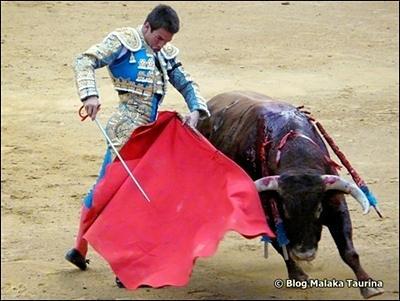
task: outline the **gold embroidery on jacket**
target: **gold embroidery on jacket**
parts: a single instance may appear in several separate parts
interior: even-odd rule
[[[138,32],[137,29],[129,27],[123,27],[125,28],[120,28],[111,33],[111,35],[115,35],[124,46],[129,50],[133,52],[135,52],[139,50],[142,46],[142,41]]]
[[[171,44],[169,43],[167,43],[161,50],[162,55],[168,60],[174,58],[178,55],[179,51],[179,49]]]
[[[142,59],[140,59],[138,67],[139,70],[154,70],[155,66],[155,63],[153,57],[151,56],[148,60]]]

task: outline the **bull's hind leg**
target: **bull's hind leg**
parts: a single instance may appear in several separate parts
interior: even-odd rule
[[[352,239],[352,226],[350,216],[346,204],[343,199],[342,201],[336,200],[336,202],[331,202],[328,210],[331,211],[326,216],[326,223],[339,251],[341,257],[346,264],[352,269],[356,276],[357,280],[362,281],[366,281],[372,279],[361,266],[359,256],[354,247]],[[373,287],[363,287],[365,288],[360,288],[361,294],[365,299],[381,294],[385,291],[381,289]],[[336,206],[331,204],[337,204],[341,204]]]

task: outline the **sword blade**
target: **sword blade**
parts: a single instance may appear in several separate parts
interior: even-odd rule
[[[122,164],[125,169],[128,173],[130,177],[134,182],[147,201],[150,202],[150,200],[149,198],[139,183],[133,175],[115,147],[111,141],[111,140],[103,128],[100,123],[96,118],[95,120],[94,120],[104,136],[110,145]]]

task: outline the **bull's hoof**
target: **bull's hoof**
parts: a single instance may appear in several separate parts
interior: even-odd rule
[[[291,279],[299,281],[306,281],[310,278],[309,277],[301,268],[296,265],[295,266],[289,269],[288,275],[289,279]]]
[[[310,278],[309,277],[308,275],[304,273],[305,274],[297,274],[295,277],[291,278],[299,281],[306,281]]]
[[[364,288],[360,288],[361,294],[364,298],[364,299],[368,299],[372,297],[380,295],[384,293],[384,291],[383,289],[375,288],[370,288],[366,287]]]

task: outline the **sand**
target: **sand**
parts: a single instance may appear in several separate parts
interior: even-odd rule
[[[139,25],[156,2],[6,2],[1,2],[1,288],[1,299],[324,299],[362,299],[357,288],[316,288],[310,289],[274,288],[274,280],[287,277],[283,260],[271,247],[269,259],[265,260],[259,238],[248,240],[235,233],[227,233],[214,256],[197,260],[189,283],[186,287],[146,288],[130,291],[117,288],[110,267],[93,249],[89,250],[90,268],[83,273],[64,260],[65,252],[73,245],[78,226],[81,201],[96,178],[104,152],[104,139],[93,122],[80,122],[77,112],[80,106],[71,66],[74,57],[118,27]],[[374,299],[399,299],[399,199],[399,110],[398,77],[399,61],[398,2],[271,2],[165,2],[176,8],[181,18],[181,31],[172,41],[181,51],[180,58],[189,73],[196,79],[205,98],[209,99],[219,93],[235,90],[252,90],[298,105],[305,105],[324,126],[377,197],[384,216],[382,220],[372,211],[365,217],[356,202],[348,198],[353,225],[354,242],[364,267],[374,279],[383,281],[386,293]],[[343,280],[354,277],[353,272],[341,260],[329,232],[324,228],[317,259],[304,268],[313,279]],[[105,68],[96,72],[102,105],[99,120],[104,124],[116,105],[117,98]],[[184,99],[171,86],[161,109],[187,113]],[[350,179],[345,169],[340,175]]]

